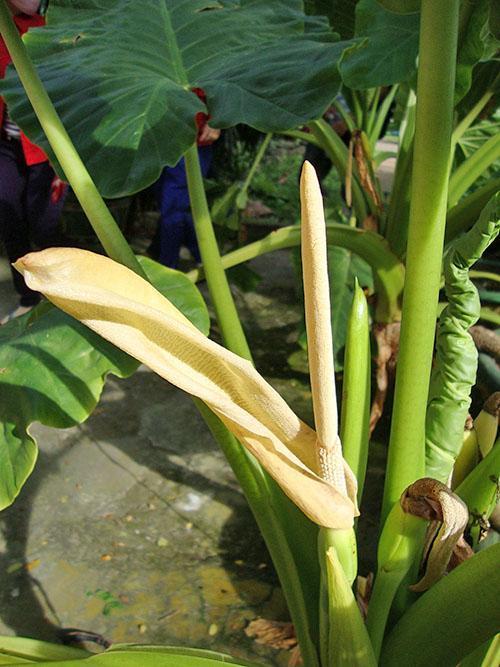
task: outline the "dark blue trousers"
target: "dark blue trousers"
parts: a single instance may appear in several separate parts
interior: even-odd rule
[[[184,160],[183,158],[175,167],[165,167],[158,182],[158,201],[160,209],[160,217],[158,233],[159,237],[159,261],[168,267],[177,268],[179,261],[179,253],[182,245],[188,248],[196,262],[201,262],[193,221],[191,214]],[[198,150],[202,174],[206,178],[212,161],[212,146],[201,146]]]
[[[34,247],[45,248],[58,244],[58,222],[64,198],[55,204],[50,201],[51,185],[55,173],[48,162],[27,167],[20,142],[16,140],[0,139],[0,236],[5,246],[9,262],[13,262],[34,249]],[[19,272],[12,268],[12,274],[14,286],[20,297],[20,303],[25,306],[34,305],[39,301],[40,295],[28,288]]]

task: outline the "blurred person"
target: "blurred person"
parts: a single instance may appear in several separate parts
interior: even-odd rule
[[[29,140],[9,116],[5,103],[0,96],[0,237],[5,247],[9,261],[12,263],[33,249],[33,245],[43,248],[58,244],[58,223],[64,197],[65,184],[57,178],[44,152]],[[32,27],[41,26],[45,23],[44,16],[49,0],[7,0],[7,5],[12,13],[19,32],[23,34]],[[11,267],[14,288],[19,296],[19,304],[0,324],[25,313],[40,301],[41,295],[28,288],[20,274]],[[4,41],[0,37],[0,78],[4,78],[7,65],[12,62]]]
[[[164,265],[174,269],[178,268],[181,247],[186,246],[196,263],[201,263],[201,258],[190,208],[190,202],[184,161],[183,157],[174,167],[165,167],[157,184],[158,203],[160,210],[160,217],[157,230],[148,251],[149,255]],[[211,128],[208,123],[209,116],[205,113],[198,112],[195,119],[198,131],[197,138],[198,153],[203,177],[207,177],[212,161],[213,153],[212,144],[220,137],[220,130]],[[204,103],[206,94],[200,89],[192,89]]]

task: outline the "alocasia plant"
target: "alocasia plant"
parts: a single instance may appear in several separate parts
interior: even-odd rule
[[[85,323],[124,347],[203,400],[201,410],[239,476],[271,552],[285,592],[306,667],[363,664],[399,665],[409,657],[414,665],[454,664],[493,635],[498,623],[490,608],[494,608],[497,547],[489,548],[464,562],[450,575],[433,583],[443,572],[450,551],[439,539],[450,532],[459,537],[463,526],[463,504],[435,481],[424,479],[426,418],[448,193],[449,163],[458,129],[452,135],[457,43],[472,15],[461,13],[459,0],[421,0],[419,62],[414,148],[405,154],[413,159],[411,208],[408,237],[401,346],[384,501],[384,524],[378,552],[379,563],[365,626],[350,588],[356,572],[354,519],[357,505],[354,480],[341,458],[331,381],[333,373],[328,327],[329,312],[324,288],[324,238],[315,237],[316,250],[303,247],[309,270],[323,257],[323,270],[304,286],[314,305],[308,312],[317,434],[300,422],[246,362],[203,338],[173,306],[127,268],[113,265],[117,291],[109,290],[109,278],[99,275],[110,260],[99,258],[85,261],[97,270],[75,272],[79,260],[64,261],[73,251],[51,251],[19,262],[28,280]],[[211,227],[194,147],[188,145],[193,138],[191,87],[197,84],[206,88],[215,123],[223,124],[242,119],[264,129],[275,129],[276,119],[264,119],[280,92],[291,90],[277,81],[278,73],[263,69],[267,76],[233,70],[243,53],[248,59],[248,26],[231,24],[235,16],[261,18],[256,46],[269,56],[276,53],[266,39],[274,42],[283,29],[297,49],[286,50],[292,72],[301,53],[340,53],[342,49],[325,31],[326,22],[304,19],[298,3],[272,3],[276,15],[262,2],[173,3],[167,1],[150,6],[176,68],[161,80],[186,114],[185,122],[186,164],[194,217],[206,273],[226,344],[241,356],[249,356],[242,330],[234,338],[232,329],[237,321]],[[107,22],[100,2],[82,2],[86,31],[60,25],[27,38],[46,66],[47,83],[56,93],[58,71],[68,84],[65,64],[90,64],[93,47],[98,57],[88,75],[109,74],[102,43],[93,44]],[[226,83],[187,58],[192,55],[175,20],[186,10],[190,16],[186,24],[199,38],[205,26],[234,26],[234,40],[227,40]],[[363,401],[351,390],[344,394],[343,416],[358,422],[355,430],[343,423],[348,455],[361,481],[366,460],[366,405],[368,386],[365,362],[356,370]],[[104,655],[88,658],[96,664],[148,664],[153,653],[155,664],[211,664],[214,656],[175,649],[117,647]],[[377,280],[389,308],[396,306],[387,275],[402,278],[401,265],[379,235],[359,229],[329,229],[332,235],[356,241],[369,258],[369,239],[379,246]],[[498,444],[455,491],[471,507],[491,511],[492,484],[483,479],[498,473]],[[408,584],[417,581],[415,569],[422,548],[424,517],[438,523],[437,561],[430,559],[424,582],[434,584],[414,605],[406,594]],[[41,90],[20,47],[16,60],[41,122],[61,162],[65,157],[52,123],[57,123],[47,99],[38,106]],[[321,112],[316,83],[335,69],[320,56],[301,78]],[[366,361],[366,308],[354,309],[349,344],[361,348]],[[325,231],[316,183],[316,202],[309,192],[304,201],[304,229],[312,219]],[[158,155],[137,173],[135,159],[126,166],[140,185],[158,173]],[[118,8],[135,11],[134,3],[116,0],[108,8],[124,36],[129,27]],[[101,176],[105,187],[132,188],[126,168],[113,173]],[[220,93],[234,82],[248,108],[242,112]],[[33,657],[13,643],[0,654],[7,664]],[[137,134],[133,150],[152,145],[141,141],[162,124],[160,117]],[[30,125],[24,105],[12,88],[9,95],[16,117]],[[258,457],[272,478],[248,461],[231,432]],[[369,211],[374,207],[360,186],[364,180],[359,173],[356,205]],[[274,479],[317,525],[311,523],[273,487]],[[129,133],[116,133],[117,157],[131,154],[130,144],[119,146]],[[107,128],[97,112],[95,134],[101,148]],[[58,88],[58,103],[69,120],[77,117]],[[435,508],[435,489],[447,504],[446,511]],[[480,113],[477,108],[461,121],[460,131]],[[60,0],[54,13],[68,11],[73,2]],[[259,92],[258,103],[242,84],[243,79]],[[119,260],[140,271],[126,251]],[[331,140],[332,156],[343,158],[337,144]],[[137,300],[129,298],[128,282],[136,286]],[[112,245],[120,256],[122,241],[117,236]],[[483,246],[493,239],[496,227],[490,228]],[[403,224],[400,251],[405,247],[406,228]],[[151,79],[157,81],[158,68],[151,65]],[[71,158],[64,170],[73,178]],[[146,117],[150,122],[152,107],[146,104]],[[481,586],[481,576],[488,577],[488,587]],[[291,19],[283,27],[276,17]],[[80,141],[77,122],[72,133]],[[53,43],[44,41],[52,29]],[[363,406],[356,417],[355,402]],[[182,75],[195,71],[200,78]],[[98,215],[92,222],[101,229]],[[81,279],[87,282],[83,297]]]

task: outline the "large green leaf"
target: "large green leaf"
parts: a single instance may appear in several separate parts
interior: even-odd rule
[[[205,91],[212,125],[223,128],[242,122],[266,132],[293,128],[321,115],[337,92],[340,82],[337,63],[347,43],[338,42],[326,19],[303,14],[302,0],[141,0],[52,0],[46,27],[30,31],[25,39],[30,53],[37,65],[42,79],[83,159],[104,195],[118,196],[141,189],[155,181],[165,164],[174,165],[195,139],[195,113],[207,110],[192,90],[199,87]],[[1,86],[15,119],[32,138],[47,148],[45,141],[12,69]]]
[[[336,368],[342,368],[343,364],[345,341],[346,341],[348,321],[353,300],[356,277],[362,287],[373,287],[372,273],[368,264],[357,255],[343,248],[328,246],[328,260],[331,296],[332,320],[332,326],[336,364]]]
[[[350,39],[354,36],[355,28],[355,12],[356,0],[305,0],[304,5],[307,14],[322,15],[327,16],[330,22],[332,29],[339,33],[342,39]]]
[[[58,428],[66,428],[82,422],[91,414],[98,402],[107,374],[112,373],[120,377],[126,377],[133,373],[138,365],[136,361],[92,332],[75,320],[45,302],[25,316],[16,319],[0,328],[0,510],[12,503],[35,465],[37,454],[36,442],[29,433],[30,425],[35,422]],[[141,258],[141,263],[154,285],[206,334],[209,322],[205,304],[196,287],[181,273],[164,267],[146,258]]]
[[[23,663],[35,663],[41,667],[56,664],[62,667],[80,667],[82,659],[89,663],[89,667],[220,667],[221,663],[238,667],[259,667],[258,663],[253,663],[218,652],[213,651],[180,647],[136,645],[115,645],[106,652],[89,656],[82,651],[80,655],[75,655],[73,659],[66,657],[72,651],[77,653],[76,649],[70,649],[41,642],[37,642],[37,650],[34,656],[29,643],[34,641],[22,638],[0,638],[0,665],[11,665]],[[6,640],[7,649],[4,653],[1,647],[4,639]]]
[[[420,14],[399,14],[386,10],[374,0],[360,0],[356,6],[356,24],[355,37],[366,38],[346,50],[341,62],[340,69],[344,83],[350,88],[363,89],[392,84],[408,80],[414,75],[416,68]]]
[[[456,103],[462,99],[472,85],[472,75],[474,67],[482,60],[487,60],[494,55],[498,48],[498,43],[490,32],[490,7],[495,4],[498,0],[479,0],[474,3],[467,3],[468,12],[458,47],[455,92]]]
[[[328,266],[330,286],[331,315],[335,364],[336,371],[343,370],[344,352],[349,317],[354,295],[356,278],[362,287],[373,287],[373,278],[371,269],[367,262],[358,255],[344,248],[328,245]],[[299,336],[299,342],[303,348],[307,349],[307,338],[304,326]]]

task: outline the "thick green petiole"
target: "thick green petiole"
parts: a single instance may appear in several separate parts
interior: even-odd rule
[[[376,318],[378,322],[390,322],[400,320],[400,300],[404,278],[404,268],[400,261],[390,250],[383,237],[374,232],[350,227],[343,224],[326,224],[328,244],[345,248],[363,258],[372,268],[377,288]],[[300,227],[294,225],[274,231],[262,239],[246,245],[225,255],[221,259],[223,267],[227,269],[272,251],[280,249],[298,246],[300,242]],[[203,274],[203,269],[199,268],[188,273],[187,277],[194,282],[200,280]]]
[[[495,544],[468,559],[435,584],[418,599],[395,626],[385,641],[380,664],[386,667],[399,667],[408,663],[409,655],[412,667],[438,667],[458,665],[462,659],[495,634],[498,630],[498,587],[500,583],[500,572],[498,565],[500,554],[500,544]]]
[[[0,32],[5,42],[24,88],[55,155],[104,249],[110,258],[123,264],[143,277],[146,277],[141,267],[113,217],[109,211],[64,127],[36,71],[4,1],[0,0]]]
[[[194,144],[185,154],[185,164],[189,194],[196,234],[204,268],[205,275],[225,344],[232,351],[247,359],[251,360],[251,355],[223,267],[211,219],[205,192],[197,148]]]
[[[397,591],[412,566],[421,545],[426,525],[424,521],[404,512],[398,501],[393,507],[385,522],[379,542],[377,555],[378,567],[375,582],[370,601],[366,623],[373,647],[377,659],[380,654],[388,617]]]
[[[449,188],[449,206],[451,207],[456,205],[461,197],[478,178],[500,158],[500,134],[496,134],[489,139],[476,151],[469,157],[455,170],[450,179]]]
[[[222,423],[201,400],[195,399],[195,403],[215,439],[216,439],[244,490],[248,502],[271,555],[291,613],[305,665],[312,667],[318,667],[318,660],[313,640],[314,630],[311,626],[312,618],[305,601],[304,584],[301,580],[302,570],[298,570],[296,562],[297,553],[292,553],[282,524],[275,512],[269,505],[273,490],[268,488],[268,484],[273,482],[251,458]]]
[[[490,452],[472,471],[454,491],[467,505],[471,518],[472,526],[471,531],[473,542],[477,543],[482,523],[486,525],[489,518],[498,501],[500,481],[500,440],[498,440]]]
[[[437,3],[433,0],[422,0],[421,9],[420,40],[415,139],[413,161],[410,218],[400,346],[383,507],[384,519],[409,484],[423,476],[425,471],[425,418],[433,351],[446,215],[450,149],[452,128],[459,4],[459,0],[447,0]]]

